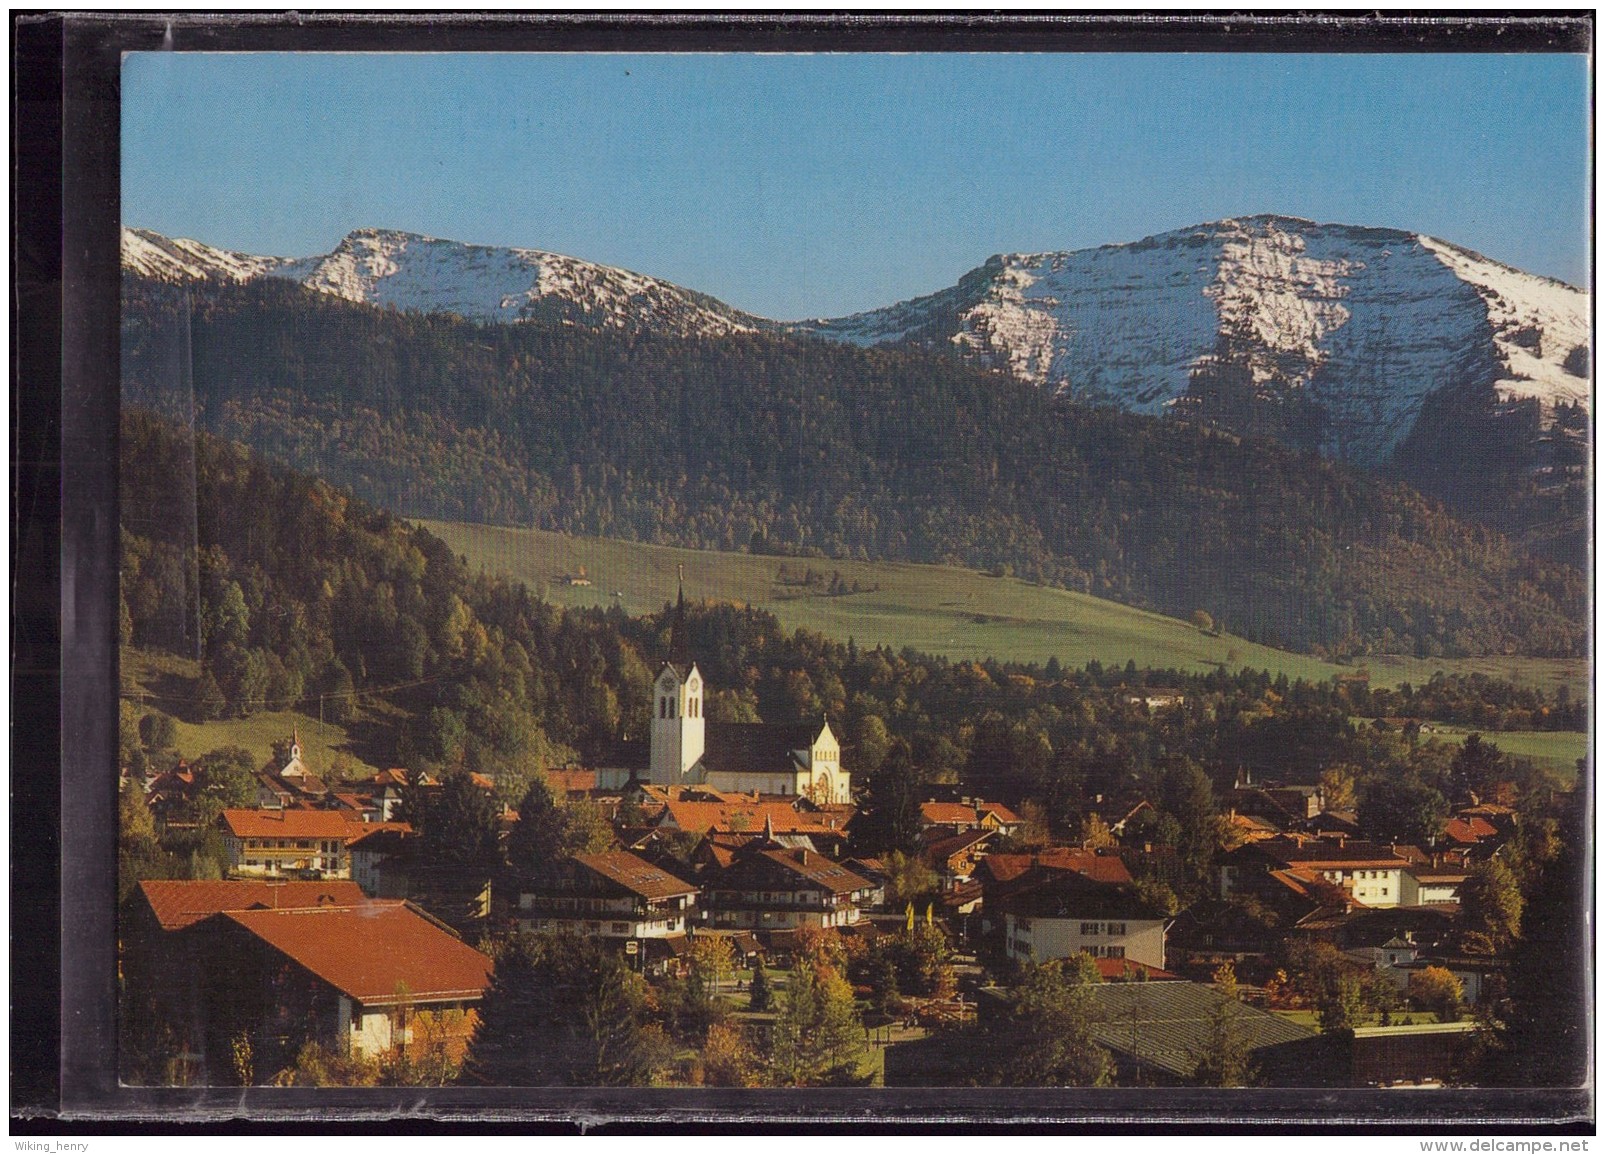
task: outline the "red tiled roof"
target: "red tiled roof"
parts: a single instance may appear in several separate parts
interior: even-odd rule
[[[1005,825],[1019,824],[1021,820],[1012,810],[1002,804],[979,801],[973,804],[948,802],[929,801],[921,804],[920,808],[922,816],[927,823],[943,825],[960,825],[976,823],[987,814],[993,815],[997,821]]]
[[[745,882],[757,882],[760,877],[772,877],[777,869],[797,876],[830,893],[841,894],[873,889],[871,882],[853,873],[825,855],[805,850],[773,849],[759,851],[739,860],[711,883],[714,888],[738,888]]]
[[[405,985],[405,998],[419,1002],[478,998],[489,984],[494,962],[489,957],[468,946],[402,901],[377,900],[358,905],[290,910],[227,911],[221,915],[267,943],[333,987],[367,1006],[395,1004],[401,986]]]
[[[293,881],[275,882],[251,880],[149,880],[140,882],[138,887],[163,930],[178,930],[223,911],[248,909],[255,906],[271,908],[311,907],[321,904],[356,905],[367,901],[359,885],[349,881]]]
[[[1282,866],[1315,869],[1401,868],[1409,864],[1403,857],[1395,853],[1391,845],[1379,845],[1359,840],[1322,838],[1306,840],[1289,838],[1275,838],[1251,842],[1235,851],[1233,855],[1261,855]]]
[[[610,851],[596,854],[575,855],[575,862],[636,894],[649,899],[660,899],[696,893],[698,888],[638,856],[627,851]]]
[[[1181,976],[1128,958],[1095,958],[1094,962],[1103,981],[1122,981],[1141,975],[1151,981],[1179,981]]]
[[[1473,816],[1469,820],[1457,818],[1449,820],[1445,825],[1445,836],[1454,841],[1462,843],[1474,843],[1498,833],[1497,829],[1481,817]]]
[[[940,838],[927,843],[924,849],[929,860],[934,863],[944,863],[959,854],[991,839],[994,835],[991,831],[975,829]]]
[[[1116,883],[1134,881],[1123,860],[1117,854],[1100,854],[1095,851],[1077,847],[1049,847],[1035,854],[989,854],[983,861],[983,868],[996,882],[1009,882],[1022,875],[1035,864],[1048,869],[1073,871],[1099,881]]]
[[[831,826],[831,818],[795,810],[790,804],[750,802],[741,804],[671,801],[665,804],[665,819],[680,829],[698,833],[710,831],[758,834],[764,830],[766,819],[770,821],[776,834],[802,833],[841,836],[844,832],[840,826]]]
[[[1269,877],[1277,881],[1302,898],[1328,906],[1342,907],[1350,904],[1358,906],[1366,905],[1353,898],[1352,894],[1325,878],[1306,870],[1294,869],[1269,871]]]
[[[350,842],[380,830],[412,831],[407,822],[365,822],[345,811],[329,809],[290,809],[230,809],[222,811],[222,820],[229,833],[239,838],[334,839]]]
[[[229,832],[236,837],[250,838],[345,839],[350,836],[352,823],[340,812],[323,810],[227,809],[222,812],[222,819]]]

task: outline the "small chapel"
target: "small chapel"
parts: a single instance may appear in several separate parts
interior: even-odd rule
[[[840,763],[840,745],[827,720],[784,724],[716,722],[704,718],[706,683],[696,664],[687,656],[684,623],[684,596],[682,587],[672,628],[669,660],[662,665],[654,681],[650,739],[644,750],[640,742],[623,742],[608,766],[598,767],[598,787],[620,790],[633,781],[663,786],[699,786],[722,792],[801,796],[822,804],[851,802],[851,776]]]

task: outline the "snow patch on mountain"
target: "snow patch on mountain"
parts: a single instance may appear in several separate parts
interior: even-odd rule
[[[126,269],[147,277],[172,280],[218,279],[242,282],[275,270],[288,263],[286,258],[245,254],[216,248],[194,240],[169,238],[147,230],[124,227],[121,232],[121,261]]]
[[[1547,408],[1559,402],[1589,406],[1591,391],[1586,366],[1590,339],[1588,293],[1562,282],[1522,272],[1438,240],[1422,236],[1422,245],[1479,294],[1485,305],[1502,372],[1494,384],[1501,400],[1536,399]]]

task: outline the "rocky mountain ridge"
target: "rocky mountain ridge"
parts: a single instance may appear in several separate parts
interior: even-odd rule
[[[626,332],[715,338],[753,332],[787,333],[861,345],[909,346],[945,352],[992,367],[1074,399],[1150,415],[1172,414],[1278,440],[1370,468],[1397,468],[1407,478],[1442,474],[1444,448],[1457,434],[1511,448],[1507,465],[1542,484],[1564,484],[1573,466],[1548,451],[1553,442],[1575,441],[1590,407],[1589,296],[1580,289],[1514,269],[1426,235],[1265,215],[1230,219],[1086,250],[994,256],[946,290],[848,317],[798,322],[770,321],[660,279],[538,250],[469,245],[390,230],[358,229],[327,255],[296,259],[235,253],[138,229],[124,229],[124,268],[168,280],[284,278],[351,301],[498,322],[537,320]],[[1440,486],[1445,497],[1460,484],[1451,468]],[[1465,429],[1439,429],[1448,413]]]

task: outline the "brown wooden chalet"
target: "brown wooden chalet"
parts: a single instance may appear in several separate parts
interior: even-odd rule
[[[619,850],[575,856],[526,877],[520,884],[516,918],[521,928],[536,931],[561,931],[622,941],[685,937],[696,905],[697,887],[660,866],[628,851]]]
[[[874,883],[850,871],[827,856],[805,849],[788,848],[777,842],[771,829],[764,836],[738,851],[730,866],[708,872],[703,888],[704,924],[712,927],[764,930],[791,929],[802,926],[838,927],[857,923],[875,891]]]

